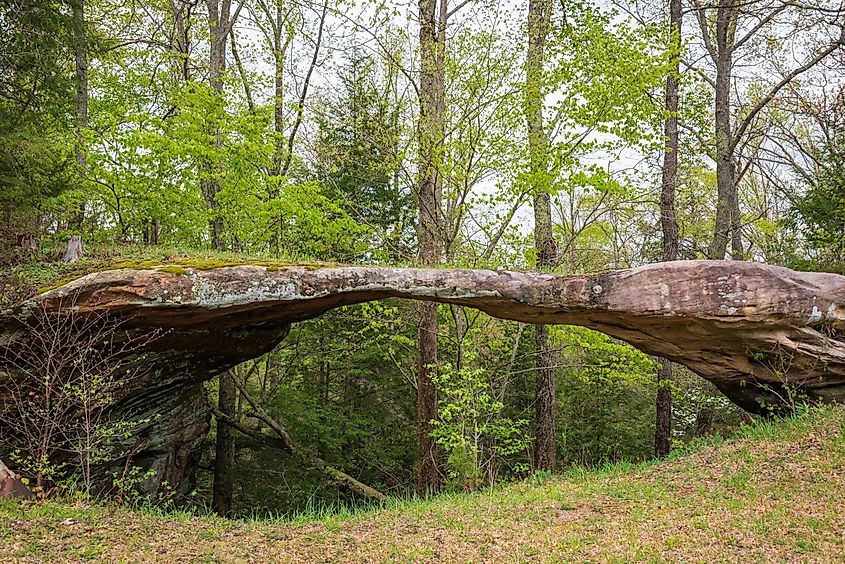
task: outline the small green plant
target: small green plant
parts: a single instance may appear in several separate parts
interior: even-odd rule
[[[105,411],[114,401],[119,390],[144,373],[143,356],[137,352],[159,335],[154,332],[137,337],[118,335],[123,322],[100,313],[80,314],[71,298],[56,308],[69,313],[56,315],[44,305],[18,318],[25,336],[4,349],[2,358],[9,371],[0,372],[0,394],[7,402],[0,414],[0,443],[14,453],[13,461],[24,475],[32,478],[38,490],[47,493],[74,470],[71,461],[77,462],[81,480],[73,487],[83,487],[86,494],[92,493],[93,469],[96,465],[123,457],[118,440],[142,422],[108,421]]]
[[[809,405],[813,403],[812,399],[804,388],[805,383],[796,379],[790,373],[794,353],[784,349],[779,343],[770,354],[751,352],[749,358],[769,371],[772,377],[763,380],[755,378],[755,384],[774,400],[761,400],[761,406],[771,414],[779,414],[785,412],[794,416],[805,411]]]
[[[140,467],[126,464],[122,472],[114,472],[112,475],[112,483],[115,503],[134,508],[140,507],[150,502],[149,498],[141,492],[141,487],[143,483],[156,477],[156,473],[152,468],[145,471]]]
[[[514,420],[503,416],[504,403],[493,394],[487,373],[483,369],[466,367],[472,365],[475,359],[473,355],[467,354],[466,366],[458,369],[448,365],[441,367],[434,378],[440,397],[440,419],[433,422],[432,435],[437,443],[447,454],[449,477],[456,488],[466,491],[478,489],[485,481],[492,487],[498,473],[497,463],[507,457],[519,454],[526,454],[531,443],[527,420]],[[524,472],[527,468],[527,463],[521,462],[513,471]]]

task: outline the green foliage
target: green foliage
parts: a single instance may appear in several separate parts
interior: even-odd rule
[[[317,319],[294,326],[290,335],[274,352],[258,360],[250,382],[252,392],[283,425],[296,443],[306,452],[315,454],[336,468],[383,492],[405,494],[412,483],[416,440],[414,398],[407,380],[412,370],[412,361],[405,352],[406,342],[412,342],[414,328],[406,322],[411,310],[408,303],[380,302],[359,305],[329,312]],[[308,507],[360,503],[347,492],[326,481],[323,472],[296,459],[281,457],[278,450],[267,448],[243,448],[238,454],[234,476],[239,486],[235,510],[238,515],[256,512],[292,515]],[[251,362],[243,370],[250,370]]]
[[[0,53],[4,54],[0,68],[0,211],[18,227],[31,228],[33,215],[47,198],[57,195],[71,185],[73,173],[68,115],[72,84],[66,71],[70,50],[69,15],[62,3],[49,0],[39,0],[22,4],[5,2],[0,7]]]
[[[458,368],[448,365],[441,366],[433,378],[439,394],[439,419],[433,422],[432,435],[447,454],[449,475],[457,488],[467,491],[475,490],[485,483],[491,487],[500,473],[503,460],[516,461],[510,468],[510,474],[520,475],[528,469],[526,456],[531,441],[528,429],[528,421],[524,419],[514,420],[504,416],[505,405],[491,385],[489,376],[483,368],[471,368],[475,360],[474,355],[468,353],[464,360],[466,366]]]
[[[121,472],[114,472],[112,475],[112,482],[115,492],[114,500],[119,505],[139,509],[150,503],[149,498],[141,493],[141,488],[144,482],[155,478],[155,471],[151,469],[145,471],[141,467],[132,465],[128,467]]]
[[[845,144],[843,131],[836,131],[828,144],[821,148],[815,177],[810,180],[810,188],[795,200],[792,209],[792,221],[798,224],[805,232],[808,243],[813,253],[811,260],[818,268],[838,272],[845,273],[845,208]]]
[[[339,73],[340,87],[336,96],[323,99],[317,115],[318,137],[316,156],[317,178],[327,192],[356,220],[368,226],[394,247],[405,244],[414,214],[413,197],[400,182],[402,161],[405,157],[402,152],[399,108],[391,98],[397,77],[389,75],[382,77],[373,57],[354,51]]]
[[[588,383],[623,381],[644,384],[652,381],[656,370],[656,364],[652,358],[629,345],[601,333],[583,327],[573,326],[555,326],[550,329],[553,336],[566,346],[566,359],[578,370],[580,377]]]
[[[558,418],[559,456],[568,464],[591,466],[610,461],[647,459],[652,456],[654,448],[654,426],[655,416],[654,387],[641,382],[627,380],[623,378],[612,379],[604,378],[588,380],[576,369],[566,371],[559,377]]]

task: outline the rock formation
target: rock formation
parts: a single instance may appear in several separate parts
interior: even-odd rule
[[[0,499],[9,498],[30,498],[34,496],[27,486],[23,483],[19,477],[6,467],[2,460],[0,460]]]
[[[208,412],[200,384],[230,367],[271,350],[286,336],[291,323],[313,318],[335,307],[392,297],[451,303],[476,308],[496,317],[529,323],[582,325],[621,339],[644,351],[684,364],[719,387],[732,401],[753,412],[781,403],[786,390],[799,387],[808,397],[825,401],[845,401],[845,340],[842,335],[845,318],[845,276],[796,272],[788,269],[738,261],[677,261],[594,275],[564,276],[529,272],[352,267],[288,267],[236,266],[203,271],[179,267],[113,270],[91,274],[43,294],[0,316],[0,351],[14,347],[17,340],[27,339],[24,320],[37,309],[57,316],[72,310],[79,316],[107,313],[124,319],[118,330],[126,336],[159,331],[138,357],[149,369],[126,389],[112,409],[115,415],[146,421],[133,439],[133,463],[156,470],[156,478],[147,489],[155,492],[163,479],[172,486],[184,483],[194,466],[194,451],[208,430]]]

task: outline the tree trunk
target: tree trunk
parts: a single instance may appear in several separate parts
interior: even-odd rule
[[[659,457],[667,456],[671,449],[672,396],[670,387],[672,376],[672,362],[666,358],[658,357],[659,368],[657,378],[656,413],[655,436],[655,455]]]
[[[274,175],[280,175],[283,161],[285,144],[284,135],[285,124],[284,113],[284,54],[287,43],[283,49],[282,37],[285,27],[285,16],[283,12],[281,1],[276,1],[276,20],[273,29],[274,78],[274,122],[275,144],[273,156],[273,167]]]
[[[214,96],[218,98],[223,96],[224,77],[226,68],[226,57],[227,37],[233,22],[230,14],[231,0],[225,0],[207,0],[210,38],[209,43],[209,69],[208,80]],[[220,129],[215,116],[209,130],[214,157],[205,163],[201,189],[210,215],[209,224],[209,234],[212,249],[225,250],[224,225],[220,212],[217,196],[221,190],[221,170],[217,160],[222,148]]]
[[[438,416],[437,393],[432,377],[437,371],[437,333],[438,327],[436,303],[421,305],[417,341],[419,353],[418,364],[417,391],[418,451],[417,491],[423,495],[439,491],[441,484],[437,446],[431,435],[433,428],[431,423]]]
[[[536,338],[535,342],[536,358],[535,420],[534,431],[535,438],[534,461],[535,468],[549,471],[553,471],[556,466],[556,429],[555,425],[556,415],[556,371],[554,367],[556,354],[549,338],[548,326],[542,325],[536,327]]]
[[[89,97],[87,33],[85,17],[85,0],[73,0],[71,5],[73,26],[75,75],[76,83],[76,127],[74,149],[77,171],[80,177],[84,177],[86,173],[87,163],[85,148],[85,133],[89,124],[88,109]],[[70,221],[70,226],[77,230],[81,230],[84,220],[85,207],[84,203],[81,209],[75,210]]]
[[[424,266],[436,266],[441,260],[441,230],[442,186],[437,164],[437,153],[442,144],[444,128],[443,88],[445,84],[442,52],[445,48],[445,31],[438,30],[438,21],[442,29],[445,24],[445,0],[441,0],[440,18],[437,13],[437,0],[419,0],[420,26],[420,75],[419,94],[420,112],[418,128],[419,155],[416,197],[418,208],[417,234],[418,238],[418,258]],[[437,392],[431,377],[437,368],[437,341],[438,325],[436,304],[421,304],[417,338],[418,350],[417,402],[418,438],[418,461],[417,488],[419,493],[424,494],[438,491],[441,485],[438,454],[435,442],[431,435],[431,421],[437,418]]]
[[[69,240],[66,250],[62,258],[62,263],[71,264],[77,262],[84,255],[83,241],[81,235],[73,235]]]
[[[526,64],[525,111],[528,133],[529,155],[535,220],[534,233],[538,269],[547,270],[555,266],[557,253],[552,228],[551,197],[548,188],[548,150],[549,140],[544,128],[543,106],[544,102],[542,82],[545,44],[549,29],[553,3],[549,0],[530,0],[528,16],[528,47]],[[537,326],[535,343],[536,365],[535,414],[534,430],[535,438],[535,468],[551,471],[555,469],[556,459],[555,406],[556,390],[555,351],[549,340],[549,332],[547,326]]]
[[[666,80],[665,103],[667,114],[664,124],[665,148],[663,158],[660,206],[662,235],[663,261],[678,260],[679,242],[679,229],[675,206],[679,160],[679,135],[678,124],[679,92],[678,76],[680,71],[681,32],[682,20],[682,8],[680,0],[670,0],[670,40],[676,52],[673,67]]]
[[[666,80],[665,101],[667,115],[664,125],[665,145],[662,174],[660,206],[663,249],[662,261],[673,261],[678,259],[679,239],[679,228],[676,215],[675,200],[677,185],[679,138],[677,113],[679,104],[678,76],[680,69],[682,10],[681,0],[670,0],[670,41],[676,51],[673,68]],[[672,365],[670,359],[658,358],[659,367],[657,377],[655,438],[655,454],[659,457],[667,455],[671,448],[672,397],[671,391]]]
[[[731,196],[731,215],[732,251],[731,255],[733,260],[744,260],[745,257],[742,243],[741,220],[741,213],[739,203],[738,187],[736,184],[736,175],[734,162],[732,166],[734,181],[734,187]]]
[[[715,126],[717,183],[717,202],[715,227],[710,252],[710,259],[724,259],[731,234],[733,201],[736,197],[735,170],[733,163],[733,138],[730,105],[730,90],[732,78],[732,48],[734,41],[736,19],[735,0],[729,0],[717,9],[716,34]]]
[[[216,428],[216,442],[213,491],[213,505],[218,515],[225,516],[231,512],[233,495],[233,484],[231,473],[235,458],[235,440],[233,428],[221,418],[218,418]],[[224,416],[234,419],[237,399],[237,389],[232,376],[228,372],[220,375],[219,380],[218,409]]]
[[[190,64],[190,39],[191,11],[194,4],[177,0],[168,0],[168,6],[173,18],[173,35],[171,38],[169,47],[174,57],[174,73],[178,80],[188,83],[191,79]]]

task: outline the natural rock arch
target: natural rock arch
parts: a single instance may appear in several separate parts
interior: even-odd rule
[[[163,332],[146,345],[143,360],[151,369],[125,390],[113,409],[128,416],[150,420],[135,438],[139,445],[134,462],[155,470],[157,478],[148,488],[154,492],[162,480],[172,485],[183,483],[194,467],[194,450],[208,430],[209,413],[200,384],[234,365],[268,352],[286,336],[290,323],[312,318],[339,306],[395,297],[451,303],[476,308],[496,317],[528,323],[584,325],[625,341],[647,353],[662,356],[687,366],[719,387],[733,401],[752,412],[777,401],[783,384],[799,386],[809,397],[827,401],[845,401],[845,341],[841,335],[845,318],[845,276],[821,273],[800,273],[788,269],[738,261],[677,261],[594,275],[566,276],[528,272],[476,270],[434,270],[345,266],[305,267],[234,266],[205,271],[169,266],[141,270],[125,269],[94,273],[43,294],[0,315],[0,349],[12,348],[18,339],[26,339],[25,323],[20,322],[38,308],[51,314],[106,312],[125,319],[119,330],[128,336],[157,329]]]

